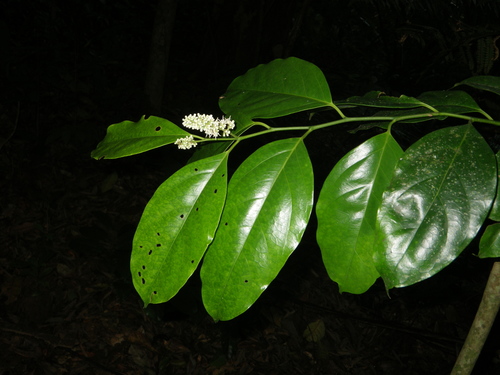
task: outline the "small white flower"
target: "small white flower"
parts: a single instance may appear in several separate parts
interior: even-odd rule
[[[230,117],[228,118],[221,117],[223,118],[217,121],[219,121],[219,130],[223,131],[222,132],[222,136],[224,137],[228,137],[230,135],[231,131],[231,130],[235,128],[235,123]]]
[[[182,125],[187,128],[196,130],[200,130],[205,131],[203,130],[212,125],[216,120],[214,119],[212,115],[207,115],[196,113],[198,114],[194,114],[185,116],[182,122]]]
[[[185,116],[182,122],[183,126],[190,129],[199,130],[204,132],[208,137],[212,137],[216,138],[220,136],[222,131],[222,136],[227,137],[230,135],[230,131],[235,127],[234,121],[229,118],[215,119],[212,115],[208,115],[196,113],[198,114],[194,114]]]
[[[196,141],[195,143],[193,136],[191,135],[187,136],[186,137],[177,139],[174,144],[176,144],[177,145],[179,149],[189,149],[193,147],[196,147],[197,143]]]

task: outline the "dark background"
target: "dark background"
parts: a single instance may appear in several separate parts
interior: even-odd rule
[[[195,276],[172,302],[144,310],[131,284],[128,268],[132,236],[145,204],[159,184],[186,161],[189,155],[169,147],[126,159],[94,161],[89,153],[105,135],[107,125],[151,114],[161,115],[178,124],[183,116],[194,112],[220,114],[216,101],[233,79],[260,63],[292,55],[310,61],[324,71],[335,100],[377,89],[393,95],[417,95],[423,91],[449,88],[455,83],[476,74],[499,75],[500,4],[496,1],[451,1],[201,0],[165,1],[171,21],[166,24],[164,66],[159,106],[153,103],[147,83],[151,73],[151,41],[158,10],[156,1],[56,0],[4,0],[0,6],[0,179],[0,374],[449,374],[478,304],[492,262],[475,258],[473,246],[439,275],[412,287],[391,291],[389,298],[380,282],[362,296],[341,295],[325,273],[314,237],[313,225],[279,277],[251,310],[233,322],[213,324],[199,301],[199,282]],[[369,135],[335,129],[309,141],[313,161],[323,161],[326,172],[345,153]],[[474,373],[495,374],[500,371],[500,348],[496,326]],[[313,321],[325,323],[326,334],[319,342],[310,342],[302,335]],[[499,105],[478,95],[478,102],[498,114]],[[401,134],[402,142],[412,143],[420,133],[414,131]],[[325,151],[314,142],[326,142],[330,150]],[[495,134],[490,134],[490,144],[495,144]]]

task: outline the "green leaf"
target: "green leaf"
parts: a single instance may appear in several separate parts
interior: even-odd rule
[[[316,320],[316,321],[309,323],[303,333],[303,337],[309,342],[319,342],[325,335],[326,331],[324,321],[320,319]]]
[[[357,96],[351,97],[345,100],[335,101],[334,103],[341,108],[356,106],[364,106],[382,108],[414,108],[422,106],[422,102],[415,98],[402,95],[398,97],[387,96],[385,93],[377,91],[372,91],[362,96]]]
[[[441,116],[435,115],[433,111],[432,111],[427,108],[422,107],[406,110],[385,110],[376,112],[372,117],[378,117],[383,116],[388,117],[392,117],[395,119],[398,117],[404,117],[415,116],[415,117],[409,118],[399,120],[398,123],[419,123],[427,121],[440,120],[444,120],[449,116]],[[390,122],[385,121],[385,122],[368,123],[363,126],[368,129],[376,126],[383,127],[387,128]],[[416,116],[425,115],[425,116],[416,117]]]
[[[207,142],[203,144],[198,148],[196,150],[189,160],[188,163],[189,163],[216,155],[226,151],[229,147],[231,145],[231,141],[218,141],[216,142]]]
[[[333,169],[327,178],[320,193],[316,209],[318,221],[317,240],[322,252],[323,261],[331,279],[338,283],[341,292],[358,293],[364,293],[375,281],[379,276],[373,261],[373,249],[375,238],[375,226],[378,209],[381,203],[383,193],[388,185],[395,166],[403,152],[390,133],[386,132],[370,139],[351,151],[342,158]]]
[[[484,112],[469,94],[459,90],[455,91],[432,91],[423,93],[417,98],[404,96],[396,97],[387,96],[380,92],[373,91],[361,97],[357,96],[349,98],[344,101],[334,101],[340,108],[346,105],[351,106],[364,106],[382,108],[389,108],[394,110],[389,110],[377,112],[374,116],[390,116],[394,117],[418,115],[428,113],[432,113],[431,107],[440,112],[446,112],[458,114],[476,112],[484,114]],[[438,118],[445,119],[445,116],[433,117],[426,118],[418,118],[406,120],[403,122],[420,122]]]
[[[206,249],[213,239],[225,201],[227,188],[227,152],[194,162],[176,172],[159,187],[149,202],[142,216],[133,241],[133,249],[131,261],[131,272],[134,285],[145,304],[165,302],[175,295],[196,269]]]
[[[126,121],[108,126],[106,137],[100,142],[95,150],[91,153],[91,157],[98,159],[114,159],[137,154],[169,144],[173,143],[178,139],[189,135],[190,134],[168,120],[152,116],[148,118],[142,117],[140,121],[136,122]]]
[[[245,74],[233,80],[226,92],[219,100],[219,105],[222,111],[236,121],[238,130],[242,130],[251,125],[254,119],[263,119],[279,117],[303,111],[333,105],[328,84],[321,70],[313,64],[297,58],[291,57],[286,59],[277,59],[267,64],[258,66],[250,70]]]
[[[479,248],[479,254],[478,254],[480,258],[495,258],[500,257],[500,223],[496,223],[487,227],[480,241]]]
[[[201,270],[203,301],[208,312],[215,321],[232,319],[247,310],[258,298],[276,276],[300,241],[309,220],[313,202],[313,177],[312,166],[306,149],[301,139],[294,138],[273,142],[262,147],[245,160],[237,170],[229,183],[227,201],[214,241],[205,256]]]
[[[363,123],[355,128],[351,130],[348,130],[349,133],[354,134],[360,131],[363,131],[371,129],[375,127],[386,130],[389,128],[390,121],[377,121],[375,122],[369,122]]]
[[[471,124],[442,129],[429,134],[417,142],[408,149],[396,168],[390,186],[384,194],[382,204],[378,214],[377,239],[375,250],[375,260],[377,269],[386,283],[387,288],[407,286],[430,277],[438,272],[456,258],[476,234],[487,216],[495,195],[496,181],[496,164],[494,155],[488,145]]]
[[[489,219],[496,221],[500,221],[500,183],[498,183],[498,178],[500,178],[500,177],[497,173],[497,186],[496,197],[493,203],[492,208],[489,215]],[[497,167],[497,169],[499,164],[500,166],[500,153],[499,151],[496,155]]]
[[[434,108],[440,112],[445,112],[457,114],[472,113],[476,112],[479,113],[484,114],[484,112],[469,94],[463,91],[456,90],[452,91],[435,91],[425,92],[420,95],[418,99]]]
[[[459,83],[455,84],[455,87],[461,85],[467,85],[474,88],[482,90],[489,91],[498,95],[500,95],[500,77],[490,76],[475,76],[464,80]]]

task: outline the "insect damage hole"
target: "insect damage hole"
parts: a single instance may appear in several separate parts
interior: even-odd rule
[[[141,281],[143,285],[146,283],[145,279],[143,278],[142,277]]]
[[[161,247],[161,244],[156,244],[156,247]]]
[[[159,127],[158,125],[155,129],[155,131],[160,131],[161,129],[160,125]]]
[[[215,188],[214,193],[217,193],[218,190],[216,189]]]
[[[153,251],[151,249],[148,253],[148,255],[151,255]]]

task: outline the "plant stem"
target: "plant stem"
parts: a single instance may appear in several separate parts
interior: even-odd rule
[[[450,375],[466,375],[471,373],[477,360],[490,331],[500,307],[500,262],[495,262],[492,269],[484,291],[483,297],[465,342],[454,366]]]
[[[229,140],[233,142],[236,138],[239,141],[275,132],[290,131],[296,131],[305,130],[308,134],[313,131],[332,126],[353,122],[388,122],[388,126],[392,127],[393,124],[404,121],[425,118],[451,117],[466,120],[475,123],[485,123],[500,126],[500,121],[489,120],[451,113],[443,112],[431,112],[416,115],[396,116],[382,116],[360,117],[346,117],[333,121],[321,124],[309,126],[274,127],[271,127],[264,123],[260,122],[253,123],[253,125],[259,125],[265,127],[266,129],[258,132],[246,135],[236,135],[229,139],[221,137],[215,138],[210,138],[196,137],[206,142],[212,142]]]

